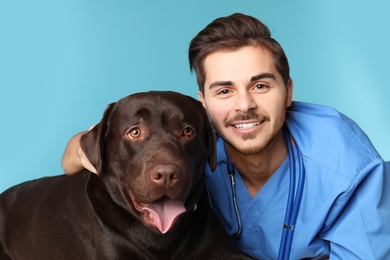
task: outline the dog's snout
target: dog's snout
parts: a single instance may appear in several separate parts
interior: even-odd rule
[[[173,186],[177,183],[178,183],[182,175],[181,170],[176,165],[170,164],[159,164],[154,167],[151,171],[151,179],[154,184],[159,187],[165,188],[169,188]]]

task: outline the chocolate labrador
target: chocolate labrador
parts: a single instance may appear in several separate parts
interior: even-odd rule
[[[160,92],[156,91],[131,95],[108,106],[100,123],[81,138],[81,146],[87,157],[97,170],[97,175],[84,170],[72,176],[62,175],[42,178],[17,185],[2,193],[0,197],[0,259],[36,260],[51,259],[192,259],[250,259],[236,251],[222,226],[210,208],[204,188],[204,169],[207,161],[211,168],[215,168],[216,161],[215,140],[214,133],[209,124],[207,115],[200,102],[190,97],[172,92]]]

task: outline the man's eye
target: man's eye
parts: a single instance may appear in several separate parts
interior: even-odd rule
[[[227,94],[230,93],[230,90],[226,89],[223,89],[219,91],[218,94],[221,95]]]
[[[259,83],[260,84],[256,84],[254,87],[254,90],[261,91],[265,91],[270,88],[269,87],[269,86],[265,84]]]
[[[135,128],[131,129],[128,133],[129,134],[127,134],[130,139],[135,139],[140,137],[141,136],[141,132],[139,128]]]

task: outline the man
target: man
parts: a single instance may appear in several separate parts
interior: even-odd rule
[[[190,67],[195,70],[199,87],[199,98],[206,109],[217,135],[218,167],[214,173],[207,167],[207,182],[211,203],[237,246],[247,254],[260,259],[288,259],[314,258],[319,259],[390,259],[390,245],[387,241],[390,237],[390,175],[386,170],[386,165],[365,134],[353,121],[331,108],[292,101],[293,83],[289,75],[288,60],[282,48],[271,36],[268,28],[257,19],[240,13],[214,20],[192,40],[189,50]],[[91,168],[79,148],[78,141],[80,134],[74,137],[69,144],[63,158],[64,169],[68,174],[78,171],[82,166]]]

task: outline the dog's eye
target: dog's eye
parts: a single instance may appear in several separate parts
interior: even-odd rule
[[[194,132],[192,128],[190,127],[186,127],[185,129],[184,127],[183,134],[184,136],[188,137],[192,136]]]
[[[127,135],[129,135],[127,136],[131,139],[139,138],[141,136],[141,132],[139,128],[134,128],[130,130]]]

